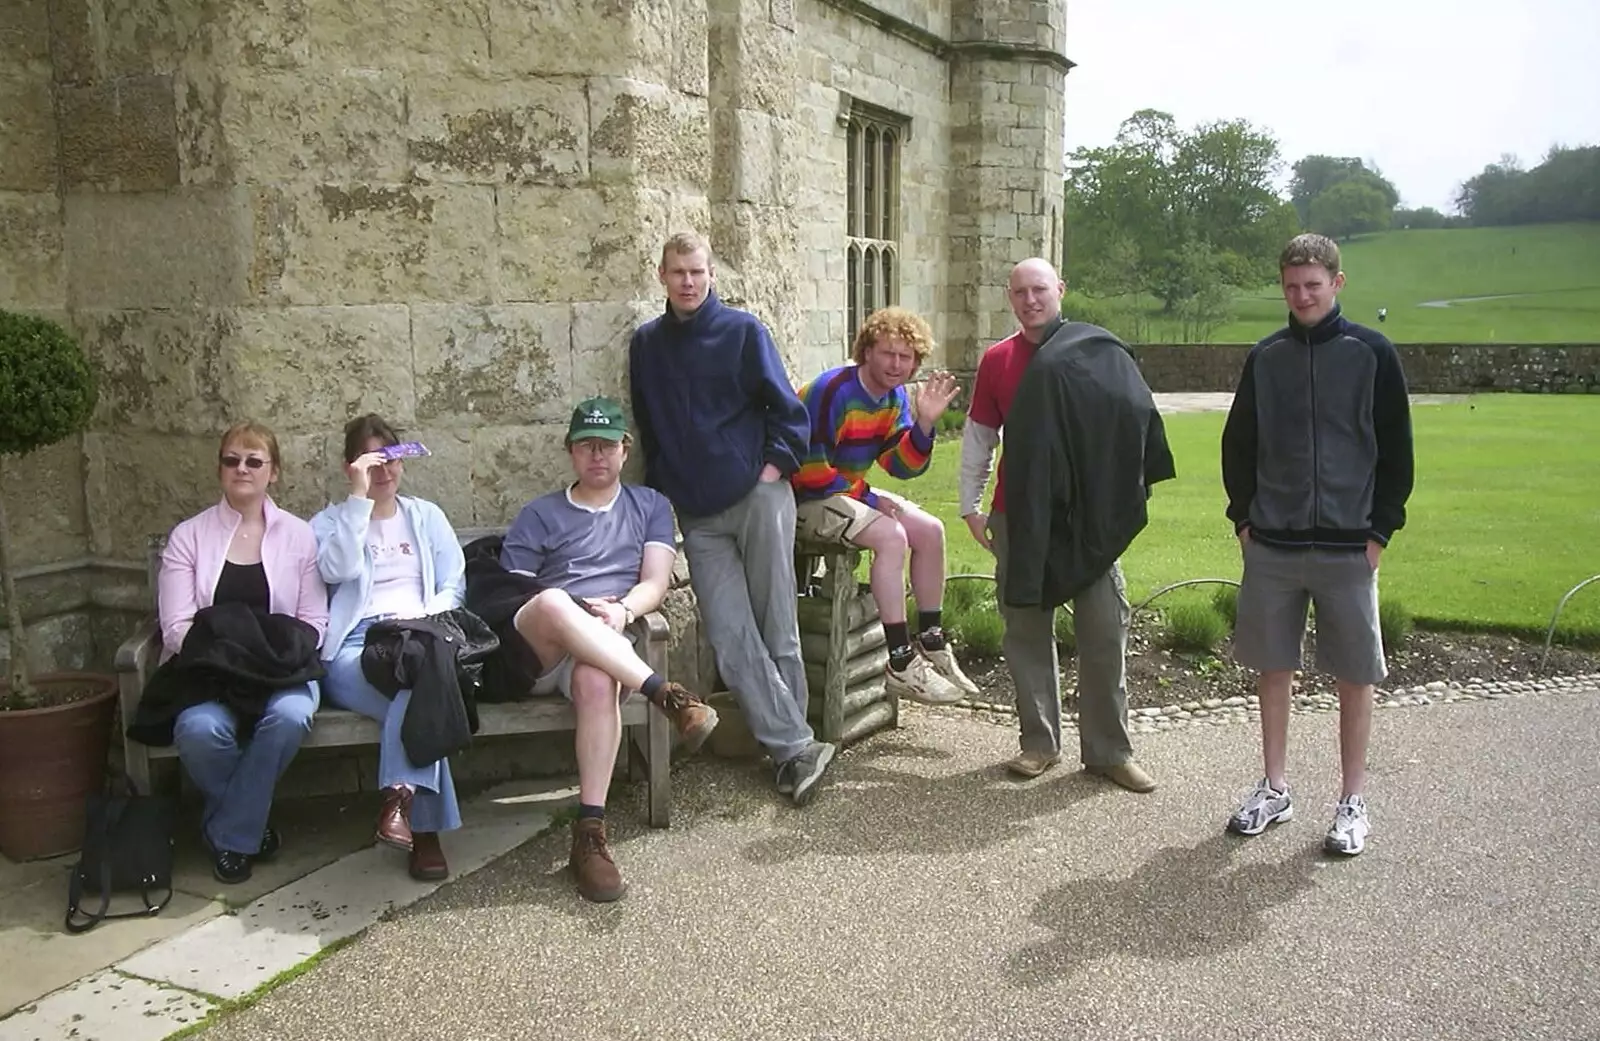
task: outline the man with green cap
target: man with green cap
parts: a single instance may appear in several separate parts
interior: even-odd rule
[[[539,588],[517,611],[514,626],[538,662],[534,694],[561,694],[572,700],[577,720],[575,741],[579,772],[579,819],[574,823],[571,863],[581,895],[598,902],[619,899],[626,887],[608,849],[603,809],[622,734],[618,693],[637,689],[672,719],[686,749],[698,749],[717,723],[716,712],[679,685],[664,681],[637,653],[626,629],[635,617],[657,609],[667,591],[676,553],[672,510],[666,498],[653,489],[621,483],[620,475],[631,442],[621,404],[609,398],[590,398],[574,408],[566,439],[576,480],[525,505],[511,526],[501,549],[501,565],[510,572],[531,578]]]

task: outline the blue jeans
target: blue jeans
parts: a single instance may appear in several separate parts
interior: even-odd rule
[[[277,691],[271,698],[252,735],[240,744],[234,711],[214,700],[186,708],[175,721],[174,740],[182,764],[204,796],[203,835],[212,849],[247,854],[258,853],[268,819],[276,784],[310,730],[319,699],[317,683]]]
[[[384,787],[406,784],[414,789],[410,820],[414,832],[430,832],[453,830],[461,826],[461,816],[447,759],[420,766],[413,764],[407,756],[401,737],[402,725],[412,691],[402,689],[392,700],[368,683],[362,672],[360,662],[366,632],[375,619],[362,619],[346,638],[334,657],[326,663],[327,673],[323,686],[330,702],[379,722],[383,726],[379,750],[379,786]]]

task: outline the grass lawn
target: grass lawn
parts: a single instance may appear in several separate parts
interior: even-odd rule
[[[1600,222],[1561,225],[1397,231],[1364,236],[1340,245],[1347,284],[1340,298],[1345,312],[1353,319],[1378,328],[1377,309],[1386,306],[1389,316],[1380,329],[1395,342],[1593,342],[1600,333]],[[1219,343],[1253,342],[1285,322],[1285,306],[1275,286],[1244,294],[1237,300],[1235,320],[1219,328],[1210,340]],[[1421,307],[1425,302],[1501,296],[1438,307]],[[1167,324],[1152,316],[1154,327]]]
[[[1572,586],[1600,569],[1600,396],[1568,396],[1480,395],[1468,403],[1414,407],[1418,482],[1408,508],[1410,520],[1385,557],[1382,574],[1383,594],[1401,600],[1427,627],[1503,631],[1542,635],[1558,599]],[[1239,577],[1239,552],[1223,513],[1219,450],[1223,413],[1166,416],[1180,478],[1158,486],[1151,504],[1151,523],[1122,561],[1135,602],[1162,585],[1192,577]],[[875,483],[913,499],[946,521],[950,571],[992,573],[992,559],[969,538],[956,506],[959,442],[942,441],[928,474],[907,483],[879,474]],[[1589,644],[1600,644],[1600,586],[1600,582],[1576,595],[1563,614],[1562,630]],[[1209,586],[1194,594],[1209,597]]]

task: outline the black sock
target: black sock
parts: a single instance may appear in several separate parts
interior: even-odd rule
[[[888,646],[890,667],[901,672],[912,660],[914,653],[910,646],[909,627],[908,622],[883,623]]]
[[[942,611],[939,609],[919,611],[919,641],[924,649],[930,651],[937,651],[943,649],[945,645],[945,639],[942,629]]]
[[[578,815],[579,819],[604,819],[604,807],[600,806],[580,803]]]
[[[649,701],[654,702],[659,694],[666,681],[659,674],[652,672],[650,676],[641,684],[640,691]]]

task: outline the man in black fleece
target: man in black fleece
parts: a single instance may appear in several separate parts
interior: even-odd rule
[[[1405,506],[1413,485],[1413,452],[1407,388],[1398,353],[1385,336],[1343,318],[1335,297],[1344,284],[1338,246],[1324,235],[1304,234],[1291,241],[1280,257],[1281,282],[1290,313],[1288,325],[1257,343],[1247,358],[1222,437],[1222,469],[1228,507],[1244,555],[1235,638],[1235,659],[1258,670],[1265,776],[1230,819],[1228,830],[1250,836],[1294,814],[1286,777],[1287,728],[1293,672],[1299,667],[1308,603],[1315,603],[1317,665],[1336,676],[1340,705],[1340,739],[1343,791],[1323,847],[1334,854],[1359,855],[1370,829],[1363,791],[1375,684],[1387,674],[1378,617],[1377,576],[1380,556],[1406,520]]]

